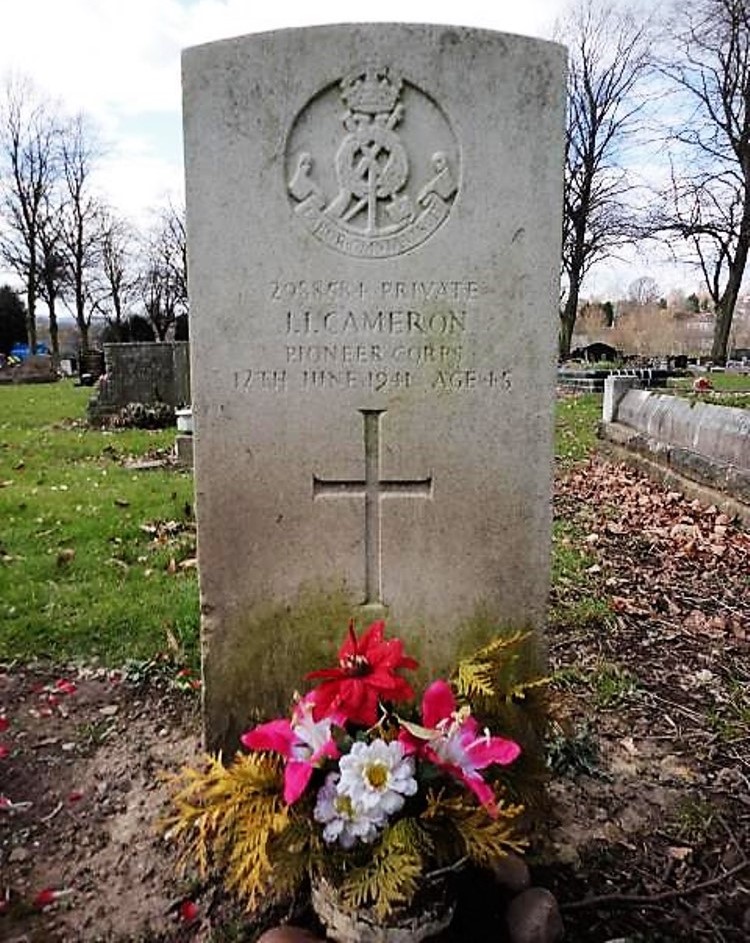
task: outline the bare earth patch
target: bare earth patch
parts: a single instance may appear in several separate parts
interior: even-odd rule
[[[553,889],[562,905],[569,939],[575,943],[687,941],[744,941],[750,938],[750,535],[712,509],[688,502],[621,466],[597,458],[559,476],[556,513],[568,523],[564,538],[571,553],[583,555],[583,572],[555,590],[550,638],[555,716],[551,755],[558,772],[551,782],[548,826],[530,856],[535,880]],[[153,672],[138,683],[98,670],[7,665],[0,668],[0,714],[9,723],[0,741],[10,751],[0,762],[0,939],[7,941],[226,941],[254,938],[259,926],[240,929],[239,915],[216,888],[176,876],[174,851],[155,826],[166,807],[168,791],[160,775],[196,760],[201,750],[196,693],[176,690],[169,672]],[[481,931],[492,923],[476,913],[476,941],[500,938]]]
[[[0,769],[0,789],[7,805],[0,813],[0,848],[5,912],[0,918],[0,939],[38,941],[178,939],[181,885],[176,879],[173,854],[154,826],[164,810],[166,791],[160,775],[195,757],[200,747],[196,696],[157,685],[134,685],[111,677],[106,671],[51,673],[40,668],[6,666],[0,677],[0,709],[10,722],[3,740],[12,750]]]

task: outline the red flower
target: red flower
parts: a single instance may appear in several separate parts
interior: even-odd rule
[[[59,889],[47,888],[43,888],[35,897],[33,901],[33,906],[37,909],[44,909],[54,904],[60,899],[70,895],[73,893],[72,889],[66,888]]]
[[[397,702],[413,699],[415,693],[409,683],[395,672],[403,668],[414,669],[418,667],[416,660],[404,655],[402,642],[398,639],[384,639],[384,621],[378,621],[371,624],[360,638],[356,636],[352,622],[349,627],[348,636],[339,650],[339,667],[314,671],[307,675],[307,679],[323,679],[315,691],[314,716],[317,720],[337,712],[343,713],[349,722],[370,726],[378,722],[378,700]]]
[[[62,678],[55,681],[54,686],[57,691],[64,694],[72,694],[76,693],[77,688],[74,682]]]
[[[195,921],[199,915],[199,907],[192,901],[188,899],[180,903],[178,911],[180,920],[185,923],[189,924]]]

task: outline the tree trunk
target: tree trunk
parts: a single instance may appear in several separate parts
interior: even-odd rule
[[[27,339],[30,354],[34,355],[36,351],[37,340],[36,321],[36,283],[33,274],[30,274],[27,280],[27,313],[26,317]]]
[[[80,351],[82,356],[86,356],[89,352],[90,348],[89,331],[89,327],[85,322],[81,323],[80,321],[78,325],[79,331]]]
[[[733,313],[734,303],[730,307],[725,304],[725,300],[723,297],[721,303],[717,306],[711,353],[711,357],[714,363],[722,365],[726,363],[728,351],[728,340],[733,317]]]
[[[576,321],[579,296],[579,285],[571,283],[564,308],[560,313],[560,326],[558,338],[559,352],[559,356],[561,360],[565,360],[570,356],[570,352],[572,337]]]
[[[50,339],[52,363],[55,370],[59,368],[60,359],[58,323],[55,306],[55,298],[52,294],[48,302]]]
[[[735,309],[748,257],[748,238],[741,238],[729,271],[729,278],[723,293],[715,307],[716,315],[711,354],[714,363],[722,365],[726,363],[728,352],[728,342]]]

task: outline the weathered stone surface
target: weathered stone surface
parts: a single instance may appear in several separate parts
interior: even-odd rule
[[[705,403],[696,403],[677,397],[650,393],[640,390],[616,391],[616,384],[610,382],[609,396],[605,386],[601,436],[666,468],[677,474],[739,502],[741,507],[728,511],[744,518],[750,514],[746,507],[750,504],[750,412],[741,409]],[[710,499],[721,502],[720,497]]]
[[[433,678],[503,625],[538,628],[543,624],[548,583],[556,309],[559,251],[565,51],[553,44],[483,31],[422,25],[358,25],[279,31],[194,48],[183,55],[195,453],[204,644],[205,712],[208,745],[231,747],[253,713],[283,712],[306,671],[331,661],[351,614],[361,626],[382,615]]]
[[[740,470],[750,471],[750,412],[741,409],[691,401],[677,397],[631,389],[622,398],[617,409],[616,420],[666,444],[683,448],[693,453],[708,456],[718,462],[732,465]]]
[[[631,389],[641,387],[641,383],[637,378],[628,376],[609,376],[604,379],[602,414],[603,421],[609,423],[616,421],[617,413],[621,402],[626,393]]]
[[[530,886],[531,880],[528,866],[523,858],[512,853],[510,853],[492,863],[491,870],[495,880],[499,886],[513,894],[519,894]]]
[[[187,342],[142,342],[105,344],[105,377],[101,382],[100,389],[89,405],[89,413],[93,416],[114,412],[130,403],[164,403],[171,406],[183,405],[190,402],[189,346]]]
[[[58,375],[53,366],[51,357],[44,355],[37,355],[28,357],[17,365],[3,367],[0,371],[0,382],[27,384],[57,382]]]
[[[549,890],[539,887],[531,887],[524,891],[511,902],[506,916],[510,943],[557,943],[564,938],[564,928],[558,905],[554,896]]]

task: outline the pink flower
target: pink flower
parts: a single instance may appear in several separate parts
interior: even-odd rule
[[[265,750],[277,753],[287,758],[284,776],[284,801],[288,804],[294,803],[304,792],[315,768],[321,766],[327,758],[336,759],[340,754],[331,734],[332,726],[343,726],[345,718],[342,713],[336,712],[318,721],[313,718],[314,700],[313,691],[295,704],[291,719],[277,719],[258,726],[242,735],[240,739],[244,746],[252,750]]]
[[[339,663],[337,667],[313,671],[307,675],[307,679],[322,679],[322,683],[315,689],[315,717],[320,718],[334,711],[342,711],[350,722],[370,727],[378,722],[378,700],[396,702],[412,700],[414,691],[406,680],[396,672],[401,668],[414,669],[418,667],[417,662],[404,654],[402,640],[384,638],[385,622],[376,620],[358,640],[352,622],[349,626],[348,636],[339,650]]]
[[[494,792],[478,772],[491,764],[508,765],[518,757],[521,751],[518,744],[505,738],[490,736],[488,731],[480,732],[478,723],[467,710],[458,711],[454,695],[449,684],[443,680],[437,680],[428,687],[424,694],[422,704],[422,728],[409,724],[400,738],[408,750],[418,753],[427,760],[444,769],[463,782],[491,813],[494,809]]]

